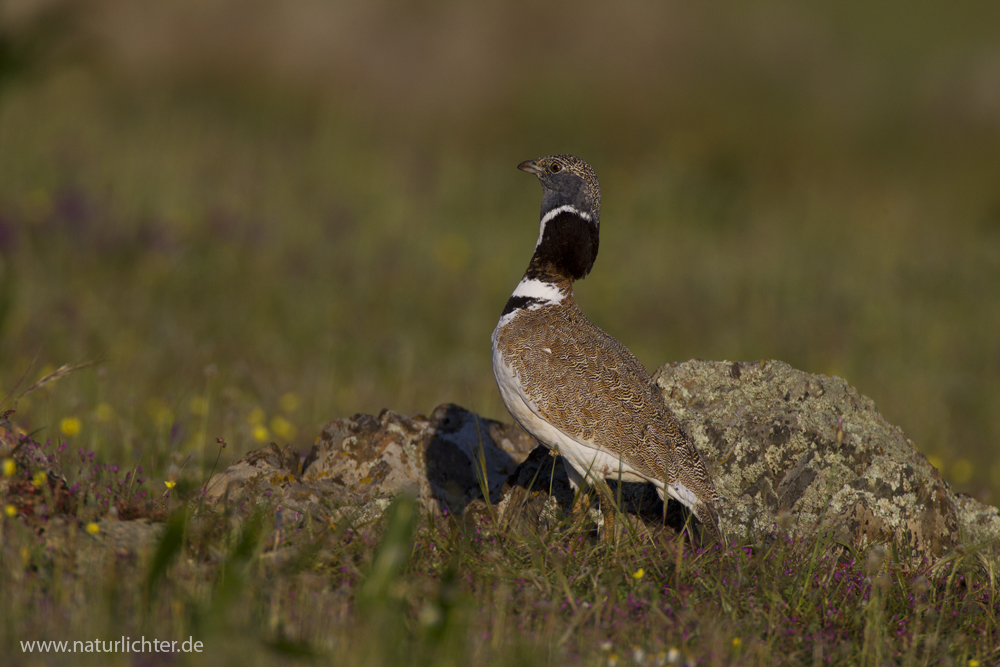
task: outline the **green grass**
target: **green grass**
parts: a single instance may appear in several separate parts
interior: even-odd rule
[[[974,549],[907,566],[879,545],[859,554],[827,539],[795,543],[777,530],[759,544],[734,543],[724,548],[694,549],[683,540],[642,540],[627,532],[615,546],[596,541],[567,518],[545,534],[497,528],[487,510],[476,517],[434,519],[421,514],[411,499],[402,496],[376,525],[327,525],[265,509],[233,516],[217,515],[198,504],[196,489],[189,504],[177,505],[160,538],[137,551],[103,547],[101,532],[116,527],[105,520],[93,537],[72,517],[4,519],[1,622],[14,664],[32,661],[19,642],[37,640],[114,641],[123,637],[202,642],[202,653],[179,656],[182,663],[212,660],[244,664],[312,662],[343,665],[569,664],[574,665],[756,664],[965,665],[990,664],[998,658],[1000,595],[995,578],[996,552]],[[46,664],[130,663],[132,657],[119,651],[116,655],[45,655]],[[169,503],[158,499],[153,506],[161,512]],[[39,526],[49,533],[39,541]]]
[[[396,14],[375,4],[247,3],[219,0],[137,14],[115,0],[81,12],[58,2],[43,20],[10,10],[0,27],[0,399],[22,428],[127,471],[141,465],[157,498],[165,479],[195,488],[211,470],[276,437],[305,451],[328,419],[384,409],[427,412],[446,400],[506,420],[490,369],[489,337],[503,304],[527,263],[536,232],[538,185],[513,167],[523,159],[569,150],[593,162],[604,188],[601,256],[576,293],[587,316],[628,345],[649,369],[676,360],[778,358],[806,371],[840,375],[865,394],[931,458],[956,489],[992,502],[999,494],[1000,401],[1000,207],[994,169],[1000,140],[995,91],[994,7],[963,5],[942,16],[933,4],[910,3],[905,12],[839,3],[806,8],[779,3],[741,7],[640,2],[613,17],[599,4],[456,8],[456,2],[424,3]],[[491,632],[490,655],[514,662],[522,638],[528,660],[607,659],[595,646],[610,637],[621,662],[635,641],[650,655],[673,648],[726,664],[740,636],[743,661],[764,662],[780,648],[801,663],[813,658],[779,642],[743,601],[722,614],[687,561],[656,574],[693,587],[681,612],[704,624],[695,643],[638,621],[610,631],[602,614],[560,610],[522,632],[509,629],[530,593],[563,589],[547,554],[540,565],[502,538],[501,556],[482,584],[462,584],[456,638]],[[48,603],[59,609],[52,628],[116,626],[111,601],[140,593],[115,587],[117,566],[144,577],[148,562],[87,564],[89,576],[78,579],[62,557],[6,572],[14,628],[49,622]],[[228,602],[234,625],[211,631],[232,661],[255,654],[231,631],[265,627],[269,641],[280,641],[265,594],[284,612],[288,594],[323,563],[271,580],[250,556],[248,604]],[[165,582],[144,627],[193,628],[197,610],[211,607],[225,549],[200,562],[176,611]],[[332,614],[358,662],[370,647],[350,589],[290,636],[332,654],[313,626]],[[596,547],[587,547],[586,566],[602,575],[577,594],[594,606],[648,585]],[[411,604],[389,620],[405,647],[434,652]],[[859,627],[873,614],[843,602],[856,661],[873,661]],[[916,619],[924,607],[903,608],[913,582],[878,590],[885,612]],[[364,573],[375,546],[345,546],[340,535],[322,548]],[[451,538],[445,555],[464,568],[491,560],[467,539]],[[32,547],[29,534],[5,522],[5,563]],[[960,604],[928,571],[927,612]],[[736,551],[693,558],[719,578],[741,558]],[[96,362],[25,395],[25,389],[60,366]],[[959,650],[957,633],[939,646],[920,645],[912,660]],[[182,547],[202,553],[229,530],[218,526]],[[757,559],[768,587],[790,586],[779,568]],[[448,570],[426,565],[425,592],[435,595]],[[478,641],[440,650],[479,659]],[[593,632],[560,640],[572,619]],[[402,581],[431,556],[417,548]],[[484,606],[496,584],[500,622]],[[905,651],[894,637],[877,638],[885,651]],[[576,538],[552,535],[554,549]],[[71,484],[90,473],[72,469]]]

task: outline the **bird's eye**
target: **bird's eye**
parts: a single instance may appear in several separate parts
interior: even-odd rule
[[[562,167],[559,163],[552,163],[550,166],[550,170],[552,173],[556,173],[560,171],[561,171]]]

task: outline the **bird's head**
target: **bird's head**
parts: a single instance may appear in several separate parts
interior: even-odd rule
[[[543,190],[541,213],[543,218],[549,212],[564,206],[574,207],[581,213],[589,215],[595,224],[599,224],[600,210],[600,187],[596,174],[588,163],[572,155],[560,154],[522,162],[517,166],[521,170],[535,175],[542,184]]]

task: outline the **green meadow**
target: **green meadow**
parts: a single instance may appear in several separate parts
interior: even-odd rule
[[[651,371],[668,360],[777,358],[805,371],[844,377],[927,455],[954,488],[989,503],[1000,501],[1000,56],[1000,6],[966,3],[944,12],[930,3],[706,4],[638,2],[610,11],[598,3],[273,3],[189,0],[139,8],[120,0],[0,4],[0,412],[58,455],[85,508],[46,548],[35,520],[3,515],[0,633],[15,664],[77,664],[65,656],[24,654],[18,641],[122,635],[202,640],[226,662],[317,661],[328,664],[995,664],[998,656],[996,558],[974,550],[913,570],[880,552],[833,556],[835,545],[752,544],[700,553],[678,544],[594,544],[567,526],[545,536],[513,536],[466,522],[411,516],[404,502],[386,526],[289,526],[263,515],[242,523],[178,514],[209,474],[274,439],[307,452],[326,420],[360,413],[427,413],[444,401],[507,420],[490,368],[490,334],[531,253],[537,233],[539,184],[514,168],[521,160],[567,151],[590,161],[602,181],[602,249],[593,273],[575,291],[588,317],[628,346]],[[174,522],[131,561],[97,555],[86,525],[107,519],[91,494],[121,473],[143,468],[146,515]],[[131,499],[137,490],[126,484],[111,495]]]

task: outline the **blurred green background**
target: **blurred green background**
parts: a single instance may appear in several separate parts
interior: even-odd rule
[[[138,460],[156,475],[201,474],[215,461],[215,436],[228,439],[223,463],[272,438],[308,447],[326,420],[359,412],[426,412],[446,400],[507,420],[490,368],[490,333],[531,252],[537,233],[539,186],[514,168],[520,160],[569,151],[593,163],[604,187],[601,257],[576,294],[587,316],[627,345],[651,371],[668,360],[778,358],[806,371],[843,376],[911,437],[958,489],[995,503],[1000,485],[1000,3],[744,3],[624,2],[356,2],[212,0],[136,3],[126,0],[4,0],[0,10],[0,397],[12,392],[3,409],[39,378],[64,364],[95,363],[21,397],[14,419],[43,438],[62,438],[113,460]]]

